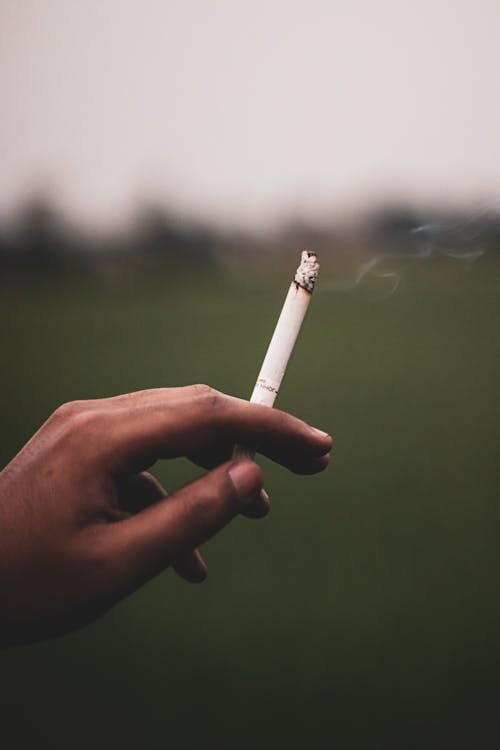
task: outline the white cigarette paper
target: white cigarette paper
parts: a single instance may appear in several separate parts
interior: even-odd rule
[[[309,305],[314,287],[319,271],[319,265],[316,253],[304,250],[301,255],[301,261],[290,287],[255,385],[250,401],[256,403],[272,407],[278,394],[288,363]],[[233,457],[254,457],[254,452],[250,449],[237,445],[234,450]]]

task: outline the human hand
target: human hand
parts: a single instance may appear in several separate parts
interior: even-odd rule
[[[190,386],[181,388],[156,389],[104,399],[66,403],[55,411],[0,475],[0,644],[23,643],[67,632],[87,624],[169,565],[185,579],[195,582],[206,578],[206,566],[196,548],[224,527],[237,514],[258,518],[268,513],[269,499],[263,489],[263,474],[257,464],[246,459],[229,460],[234,443],[247,445],[297,473],[317,473],[328,465],[331,438],[289,414],[225,395],[205,386]],[[169,495],[146,470],[158,459],[185,456],[211,471]]]

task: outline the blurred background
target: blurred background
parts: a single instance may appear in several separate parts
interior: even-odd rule
[[[283,0],[268,2],[117,0],[0,2],[0,383],[3,396],[0,458],[4,466],[59,403],[146,388],[201,382],[248,398],[302,248],[317,249],[323,267],[312,305],[277,404],[335,435],[332,466],[318,477],[296,477],[262,459],[273,507],[270,517],[258,524],[241,519],[204,549],[211,573],[203,587],[189,587],[167,571],[89,628],[53,642],[0,652],[2,728],[6,747],[137,748],[304,748],[450,748],[495,747],[500,740],[499,443],[500,184],[499,5],[492,0],[430,2]],[[181,460],[157,465],[157,474],[169,490],[194,477],[195,469]]]

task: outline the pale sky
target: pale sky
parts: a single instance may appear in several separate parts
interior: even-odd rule
[[[500,2],[494,0],[187,0],[0,0],[0,216],[6,216],[29,192],[47,189],[73,218],[106,226],[124,222],[139,198],[164,201],[183,210],[230,224],[258,225],[296,210],[307,218],[341,212],[368,200],[386,197],[412,200],[485,201],[500,207]]]

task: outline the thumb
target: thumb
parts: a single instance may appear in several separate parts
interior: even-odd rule
[[[106,556],[112,576],[116,595],[122,596],[136,588],[172,563],[175,558],[205,542],[225,526],[251,503],[257,499],[263,486],[263,476],[260,467],[252,461],[239,459],[228,462],[172,493],[168,498],[153,505],[132,517],[108,526],[106,532]]]

